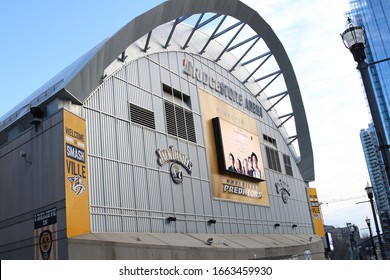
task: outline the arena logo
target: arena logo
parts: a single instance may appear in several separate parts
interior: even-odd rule
[[[51,231],[49,230],[45,230],[41,232],[39,238],[39,247],[41,255],[44,260],[48,260],[50,258],[51,252],[53,245],[53,235]]]
[[[190,175],[192,172],[192,163],[191,158],[180,152],[174,149],[172,145],[169,148],[161,150],[159,149],[156,150],[158,164],[161,166],[168,162],[172,162],[170,169],[170,173],[172,178],[174,182],[178,184],[183,181],[183,175],[182,166]]]
[[[282,200],[286,205],[290,196],[290,192],[291,192],[289,185],[280,179],[279,178],[279,182],[275,183],[275,187],[278,194],[280,193],[282,198]]]
[[[244,106],[245,109],[257,115],[262,118],[262,107],[248,99],[243,100],[243,96],[236,91],[211,76],[201,69],[196,67],[188,60],[184,58],[183,63],[184,67],[183,72],[188,76],[193,78],[219,93],[227,99],[228,99],[240,106]]]
[[[71,183],[71,190],[78,195],[78,196],[82,194],[86,189],[85,185],[81,177],[79,176],[72,176],[67,178]]]

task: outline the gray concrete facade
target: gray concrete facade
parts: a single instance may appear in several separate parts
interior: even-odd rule
[[[23,134],[0,149],[0,160],[1,164],[0,175],[2,179],[0,191],[1,202],[0,207],[0,259],[34,259],[35,248],[34,231],[34,214],[53,208],[57,208],[57,233],[59,258],[67,258],[67,241],[65,231],[65,209],[64,182],[62,110],[61,110],[42,122],[41,128],[37,131],[33,128],[26,130]]]

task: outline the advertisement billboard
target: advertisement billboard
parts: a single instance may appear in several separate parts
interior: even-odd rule
[[[202,89],[198,89],[200,90],[202,118],[206,136],[205,141],[210,171],[212,191],[214,198],[264,206],[270,206],[266,178],[264,172],[263,157],[256,119],[250,115],[219,99]],[[230,154],[234,156],[235,169],[234,169],[233,160]],[[237,160],[238,158],[241,163],[241,168]]]
[[[212,120],[217,150],[219,167],[220,171],[225,171],[235,173],[231,175],[240,175],[249,177],[258,180],[264,180],[264,170],[262,162],[263,162],[261,154],[259,138],[258,136],[246,130],[220,118],[213,118]]]

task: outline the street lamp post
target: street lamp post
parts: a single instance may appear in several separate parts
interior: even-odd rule
[[[381,237],[379,229],[378,223],[374,206],[373,197],[373,189],[367,182],[367,188],[366,186],[365,190],[370,201],[372,211],[375,225],[377,234],[378,242],[380,247],[381,255],[383,260],[386,260],[386,256],[383,244],[381,240]]]
[[[353,25],[350,18],[348,18],[348,27],[341,35],[345,46],[349,49],[353,56],[355,61],[358,63],[357,68],[360,71],[369,106],[373,121],[378,137],[379,147],[382,157],[388,182],[390,182],[390,169],[389,162],[390,156],[389,147],[386,143],[386,136],[383,124],[372,84],[371,78],[369,74],[368,67],[374,64],[389,60],[390,58],[388,58],[368,64],[365,61],[366,57],[365,48],[366,44],[365,39],[365,32],[363,27]]]
[[[378,260],[377,254],[376,252],[375,245],[373,237],[370,223],[370,220],[367,216],[365,220],[369,229],[369,232],[372,245],[372,251],[374,254],[376,260]]]

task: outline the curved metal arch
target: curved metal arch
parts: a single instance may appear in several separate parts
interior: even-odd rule
[[[219,14],[227,15],[239,20],[252,28],[255,32],[261,36],[268,47],[271,51],[284,77],[294,115],[297,135],[299,136],[299,140],[298,144],[301,155],[301,160],[298,164],[302,177],[306,181],[310,181],[314,180],[314,163],[312,147],[308,125],[298,83],[291,63],[283,46],[272,29],[258,13],[243,3],[238,0],[171,0],[163,3],[135,18],[110,38],[91,60],[82,68],[65,87],[66,90],[81,101],[85,100],[92,91],[98,86],[106,68],[129,46],[143,36],[162,24],[172,21],[184,16],[188,16],[194,14],[200,14],[209,12]]]

